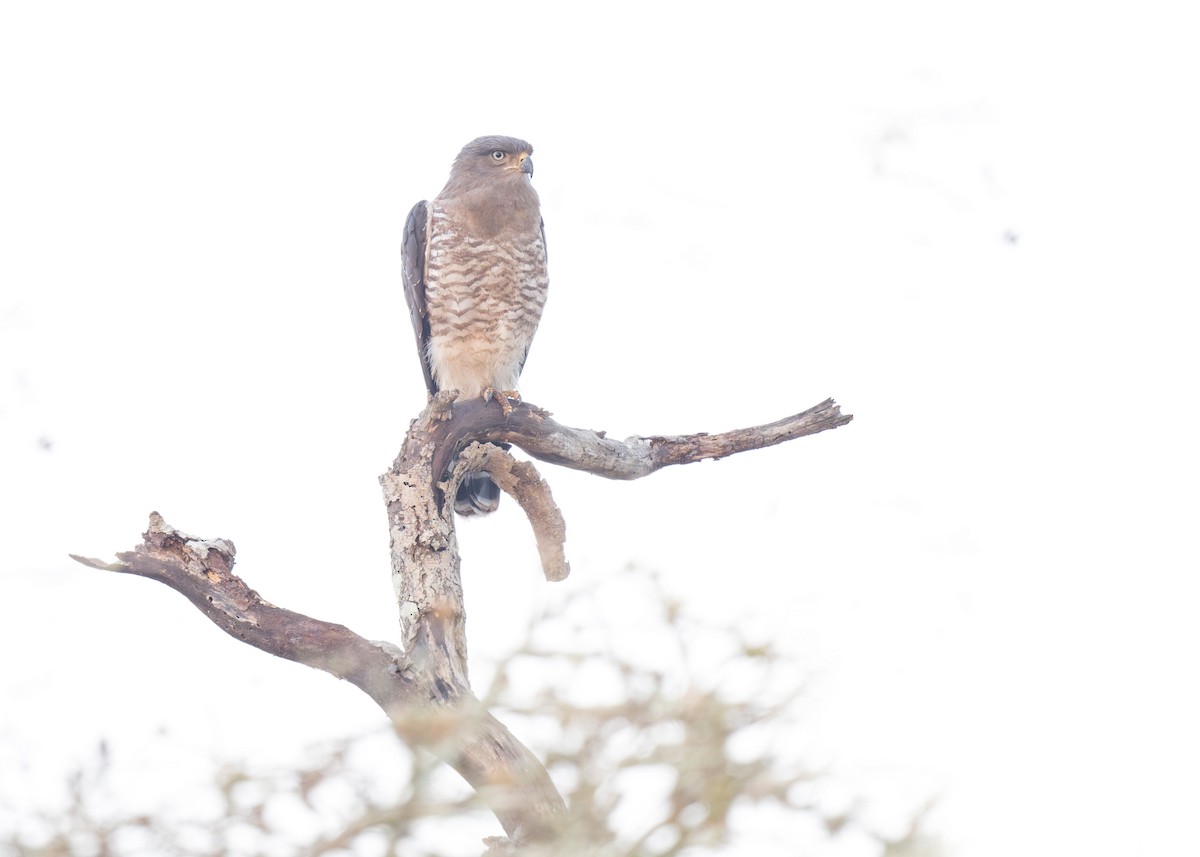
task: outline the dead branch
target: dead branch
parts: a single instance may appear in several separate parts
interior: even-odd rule
[[[90,567],[145,577],[165,584],[188,598],[202,613],[229,635],[271,654],[320,669],[359,687],[383,709],[404,739],[435,754],[461,774],[496,815],[510,840],[519,843],[550,839],[555,821],[566,811],[563,802],[538,759],[462,687],[447,684],[417,659],[390,643],[367,640],[339,624],[330,623],[272,605],[233,573],[235,546],[225,539],[201,540],[174,529],[155,511],[142,543],[132,551],[117,554],[117,564],[73,555],[74,560]]]
[[[547,485],[530,462],[517,462],[500,444],[513,444],[538,459],[614,479],[637,479],[664,467],[765,447],[846,424],[851,420],[832,400],[770,424],[717,434],[635,437],[622,442],[606,438],[603,433],[559,425],[547,412],[523,402],[506,417],[498,406],[480,401],[454,402],[454,393],[440,393],[412,423],[396,460],[380,478],[389,522],[393,582],[401,626],[400,646],[366,640],[340,625],[321,621],[269,604],[232,572],[235,551],[231,541],[195,539],[172,528],[153,512],[141,546],[119,555],[115,564],[73,556],[87,566],[155,579],[182,593],[224,632],[269,653],[318,668],[357,685],[383,709],[404,738],[435,753],[470,782],[501,823],[508,839],[491,839],[492,853],[552,839],[566,811],[562,800],[541,763],[478,703],[469,685],[459,553],[449,498],[465,473],[484,469],[520,504],[533,526],[546,579],[561,580],[569,573],[564,551],[565,524]]]
[[[473,443],[461,453],[452,481],[455,485],[468,472],[482,470],[489,472],[502,490],[514,497],[525,512],[533,529],[545,577],[549,581],[561,581],[569,575],[569,566],[565,557],[565,521],[552,496],[548,485],[531,463],[517,461],[501,447],[486,443]]]
[[[721,458],[740,452],[766,447],[845,425],[854,418],[843,414],[832,398],[801,412],[768,424],[711,435],[705,432],[691,435],[633,437],[623,441],[607,438],[603,432],[568,427],[555,422],[547,411],[523,402],[506,419],[497,407],[487,405],[481,400],[453,403],[453,419],[441,419],[430,425],[436,444],[435,473],[446,473],[452,460],[472,441],[492,441],[512,443],[537,459],[611,479],[626,480],[639,479],[667,466]]]

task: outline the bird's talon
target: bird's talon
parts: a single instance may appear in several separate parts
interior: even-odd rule
[[[503,412],[507,418],[513,411],[513,402],[520,403],[521,401],[520,393],[516,390],[500,391],[500,400]]]
[[[514,390],[496,390],[492,385],[484,388],[481,395],[486,404],[494,398],[499,404],[505,417],[510,416],[513,411],[513,406],[510,400],[520,402],[520,395],[518,391]]]

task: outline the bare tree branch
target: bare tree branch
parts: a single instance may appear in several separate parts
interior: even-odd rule
[[[451,481],[457,485],[465,473],[481,470],[488,471],[501,489],[515,498],[528,517],[535,536],[545,576],[548,581],[559,581],[568,577],[570,569],[565,557],[565,521],[551,494],[549,486],[530,462],[517,462],[505,449],[493,444],[472,443],[461,454]]]
[[[450,498],[465,473],[485,469],[521,506],[533,526],[546,579],[561,580],[570,572],[564,554],[565,524],[546,484],[531,463],[515,461],[500,444],[514,444],[538,459],[614,479],[637,479],[664,467],[765,447],[846,424],[852,419],[831,400],[774,423],[712,435],[634,437],[622,442],[605,438],[604,433],[562,426],[537,407],[522,402],[507,416],[498,406],[478,400],[454,402],[454,392],[443,392],[412,422],[396,461],[380,478],[390,527],[392,572],[401,628],[400,646],[367,640],[340,626],[270,605],[233,573],[235,549],[226,539],[199,540],[177,531],[154,512],[141,546],[119,555],[117,564],[73,556],[87,566],[155,579],[181,592],[223,631],[266,652],[321,669],[355,684],[378,703],[405,739],[428,749],[457,770],[477,791],[502,824],[508,839],[490,838],[491,853],[507,852],[530,843],[552,841],[567,811],[541,762],[478,702],[469,685],[460,562]]]
[[[566,808],[538,759],[461,687],[446,684],[393,644],[366,640],[344,627],[271,605],[233,573],[234,544],[222,539],[202,541],[174,529],[155,511],[141,546],[119,554],[115,564],[73,555],[73,559],[94,568],[137,575],[161,582],[180,592],[226,633],[263,651],[325,671],[355,684],[381,707],[405,739],[432,752],[460,773],[494,812],[511,840],[523,843],[551,838],[554,822]]]
[[[568,427],[555,422],[547,411],[523,402],[506,419],[498,407],[486,405],[482,400],[453,403],[451,420],[443,418],[430,425],[437,448],[434,461],[435,473],[446,473],[455,457],[471,441],[492,441],[512,443],[540,460],[612,479],[627,480],[641,478],[667,466],[725,457],[737,453],[766,447],[845,425],[854,417],[842,414],[834,399],[828,399],[814,407],[772,423],[716,434],[699,433],[690,435],[633,437],[623,441],[607,438],[603,432]]]

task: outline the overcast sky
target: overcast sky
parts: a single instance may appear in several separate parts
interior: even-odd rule
[[[37,801],[105,735],[136,780],[158,783],[217,755],[287,759],[296,746],[379,724],[380,713],[355,689],[232,642],[164,587],[80,568],[67,552],[105,557],[135,545],[152,508],[189,533],[235,541],[241,574],[271,602],[394,640],[385,519],[377,481],[425,398],[400,286],[400,231],[411,204],[438,193],[457,149],[478,134],[512,134],[532,141],[550,251],[551,295],[521,391],[565,423],[625,435],[715,431],[772,420],[834,396],[856,421],[835,432],[626,484],[543,467],[568,520],[573,587],[595,583],[632,561],[658,572],[700,612],[758,626],[817,670],[810,734],[843,773],[885,791],[929,787],[944,794],[935,825],[962,856],[1197,852],[1198,767],[1197,396],[1198,58],[1188,4],[976,3],[709,4],[45,3],[0,6],[0,614],[0,800]],[[550,598],[527,527],[512,505],[460,529],[473,658],[502,652]]]

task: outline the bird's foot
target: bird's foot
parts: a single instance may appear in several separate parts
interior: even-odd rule
[[[521,402],[520,392],[516,390],[496,390],[493,386],[488,386],[482,392],[482,396],[486,402],[494,398],[498,401],[505,416],[509,416],[513,411],[512,401]]]

